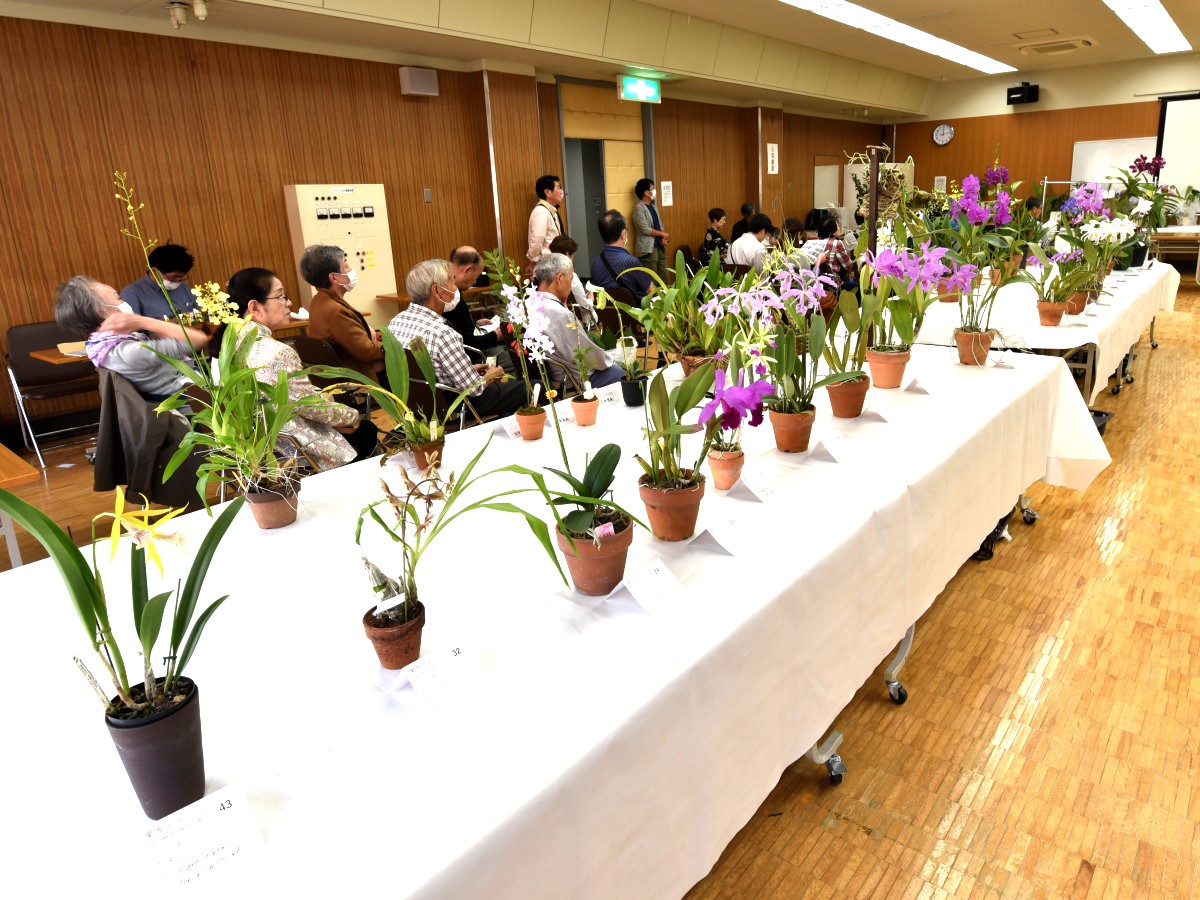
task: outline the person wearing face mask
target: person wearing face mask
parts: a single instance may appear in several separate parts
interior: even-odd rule
[[[667,281],[666,246],[670,236],[664,229],[662,221],[654,202],[656,198],[655,182],[648,178],[642,178],[635,184],[634,193],[639,201],[633,211],[632,217],[635,236],[633,253],[641,260],[642,265],[658,274],[661,279]]]
[[[302,367],[298,354],[292,347],[273,338],[273,331],[289,324],[291,303],[278,276],[270,270],[256,267],[241,270],[231,277],[227,288],[231,302],[236,305],[239,316],[251,318],[239,331],[239,323],[223,327],[216,341],[235,339],[240,342],[253,330],[258,336],[246,357],[246,365],[256,369],[258,381],[276,385],[284,373],[297,373]],[[282,430],[282,435],[300,447],[319,472],[372,456],[376,450],[378,430],[368,417],[362,416],[350,406],[323,398],[326,402],[302,406]],[[291,375],[287,380],[289,398],[293,400],[320,395],[307,376]],[[280,452],[289,452],[281,440],[277,446]]]
[[[174,318],[176,313],[190,312],[196,310],[196,300],[186,279],[194,264],[194,258],[185,247],[177,244],[168,243],[152,249],[148,258],[152,271],[123,288],[120,293],[123,299],[131,306],[134,313],[156,319]],[[170,304],[163,294],[164,287],[170,297]],[[156,275],[163,280],[160,288]]]
[[[446,321],[442,314],[454,300],[457,288],[451,276],[451,264],[447,260],[435,259],[420,262],[410,270],[405,280],[405,289],[411,301],[408,307],[391,320],[388,328],[406,348],[419,337],[430,354],[439,384],[458,391],[466,390],[471,406],[480,415],[508,416],[529,402],[522,379],[505,380],[505,371],[499,366],[473,365],[465,351],[462,338]]]
[[[369,326],[364,316],[347,302],[344,296],[357,286],[357,270],[340,247],[326,245],[313,245],[306,248],[299,263],[300,273],[306,282],[317,289],[309,305],[309,324],[307,333],[310,337],[327,341],[338,355],[340,364],[378,381],[385,380],[381,335]]]
[[[85,338],[88,357],[96,367],[112,370],[128,379],[147,400],[161,402],[188,383],[183,375],[154,351],[192,364],[193,348],[197,353],[208,345],[209,338],[203,331],[133,312],[112,287],[85,276],[76,276],[58,286],[56,294],[55,319],[68,332]]]

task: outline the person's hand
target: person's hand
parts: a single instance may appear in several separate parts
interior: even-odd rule
[[[665,243],[669,242],[671,236],[667,233],[663,232],[661,235],[661,240]]]
[[[472,367],[476,372],[482,374],[486,374],[487,367],[483,362],[478,364],[474,364]]]
[[[476,320],[476,325],[479,327],[486,328],[492,325],[492,320],[489,318],[481,318]]]
[[[117,311],[107,316],[101,324],[99,330],[121,333],[130,333],[140,330],[143,317],[134,314]]]
[[[506,373],[502,367],[494,366],[486,370],[485,375],[485,379],[489,382],[496,381],[502,379]]]

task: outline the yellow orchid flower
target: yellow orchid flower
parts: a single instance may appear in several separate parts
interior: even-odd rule
[[[124,489],[118,485],[116,489],[115,512],[98,514],[93,521],[110,516],[113,522],[110,534],[111,552],[110,560],[115,558],[122,529],[133,537],[135,544],[144,550],[156,566],[161,577],[163,573],[163,566],[154,542],[162,539],[182,548],[184,539],[181,533],[163,533],[159,530],[165,522],[185,511],[185,508],[158,510],[143,509],[137,510],[126,510]]]

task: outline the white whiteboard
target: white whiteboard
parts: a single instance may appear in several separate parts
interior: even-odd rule
[[[1114,169],[1126,170],[1138,156],[1144,155],[1151,159],[1156,154],[1157,136],[1141,138],[1075,142],[1074,147],[1070,180],[1078,182],[1085,181],[1102,182],[1114,179],[1117,175]]]
[[[1200,188],[1200,155],[1194,151],[1200,141],[1200,99],[1188,98],[1172,98],[1163,103],[1167,110],[1164,125],[1162,157],[1166,160],[1159,182],[1172,184],[1179,188],[1191,186]]]

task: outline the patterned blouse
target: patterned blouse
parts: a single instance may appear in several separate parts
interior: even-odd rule
[[[704,240],[700,250],[699,261],[703,264],[708,264],[714,252],[723,259],[729,245],[718,229],[710,226],[706,232]]]
[[[356,453],[344,436],[335,430],[335,426],[344,427],[356,425],[359,420],[359,413],[347,405],[331,401],[319,405],[303,406],[281,433],[297,443],[320,472],[335,468],[354,460]],[[259,381],[276,384],[282,372],[297,372],[303,368],[295,350],[273,338],[271,329],[251,321],[243,335],[252,327],[258,329],[258,337],[247,356],[247,364],[257,369]],[[289,398],[293,400],[319,395],[307,376],[288,379]]]

